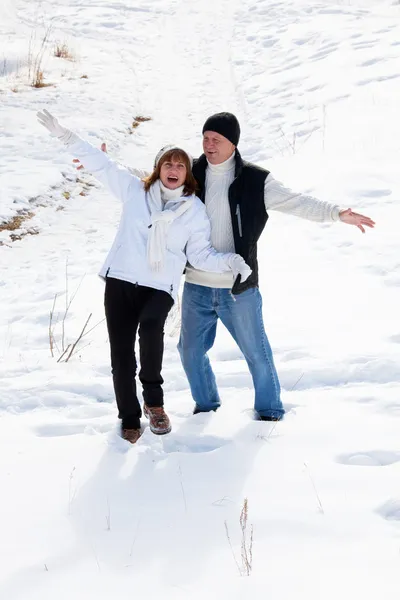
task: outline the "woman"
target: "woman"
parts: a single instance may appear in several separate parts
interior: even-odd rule
[[[107,155],[62,126],[47,110],[38,113],[39,122],[63,142],[90,172],[124,203],[118,233],[99,275],[105,279],[105,311],[110,343],[113,380],[121,427],[122,438],[134,444],[141,436],[140,421],[142,413],[136,392],[136,362],[134,348],[137,330],[139,332],[140,366],[139,378],[143,388],[144,413],[149,419],[151,432],[163,435],[171,430],[170,420],[164,410],[161,370],[162,366],[164,326],[168,314],[177,296],[181,276],[188,260],[195,268],[216,272],[231,271],[244,282],[252,271],[239,255],[231,253],[217,253],[210,243],[210,225],[203,203],[195,195],[196,184],[191,171],[191,157],[180,148],[169,146],[161,149],[156,157],[153,173],[142,180],[110,159]]]

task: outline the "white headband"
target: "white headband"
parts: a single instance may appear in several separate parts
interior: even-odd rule
[[[191,168],[193,165],[193,157],[187,152],[181,148],[177,146],[173,145],[167,145],[160,149],[155,158],[154,167],[155,168],[156,168],[161,158],[168,152],[172,150],[180,151],[185,153],[188,156]]]

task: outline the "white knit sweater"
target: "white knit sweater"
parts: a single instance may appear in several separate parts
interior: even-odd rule
[[[211,239],[212,245],[218,252],[235,252],[231,218],[228,196],[229,187],[234,179],[235,161],[234,154],[226,161],[218,165],[208,164],[206,172],[205,193],[206,212],[211,222]],[[264,190],[264,198],[266,210],[275,210],[317,222],[331,222],[339,220],[340,207],[328,202],[319,200],[314,197],[294,192],[275,179],[269,174],[266,179]],[[233,284],[233,275],[229,272],[220,274],[201,271],[189,266],[186,269],[186,282],[216,288],[231,288]]]

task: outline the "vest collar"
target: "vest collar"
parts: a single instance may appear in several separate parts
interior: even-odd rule
[[[195,177],[202,188],[204,188],[205,182],[205,178],[206,170],[208,166],[208,162],[204,153],[194,162],[193,168],[193,172]],[[243,168],[244,163],[242,158],[237,148],[236,147],[234,156],[235,166],[235,178],[239,176]]]

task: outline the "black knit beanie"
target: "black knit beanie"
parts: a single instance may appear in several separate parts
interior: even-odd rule
[[[240,126],[238,120],[232,113],[226,112],[222,112],[210,116],[206,121],[203,127],[202,134],[206,131],[214,131],[227,138],[233,145],[237,146],[240,138]]]

